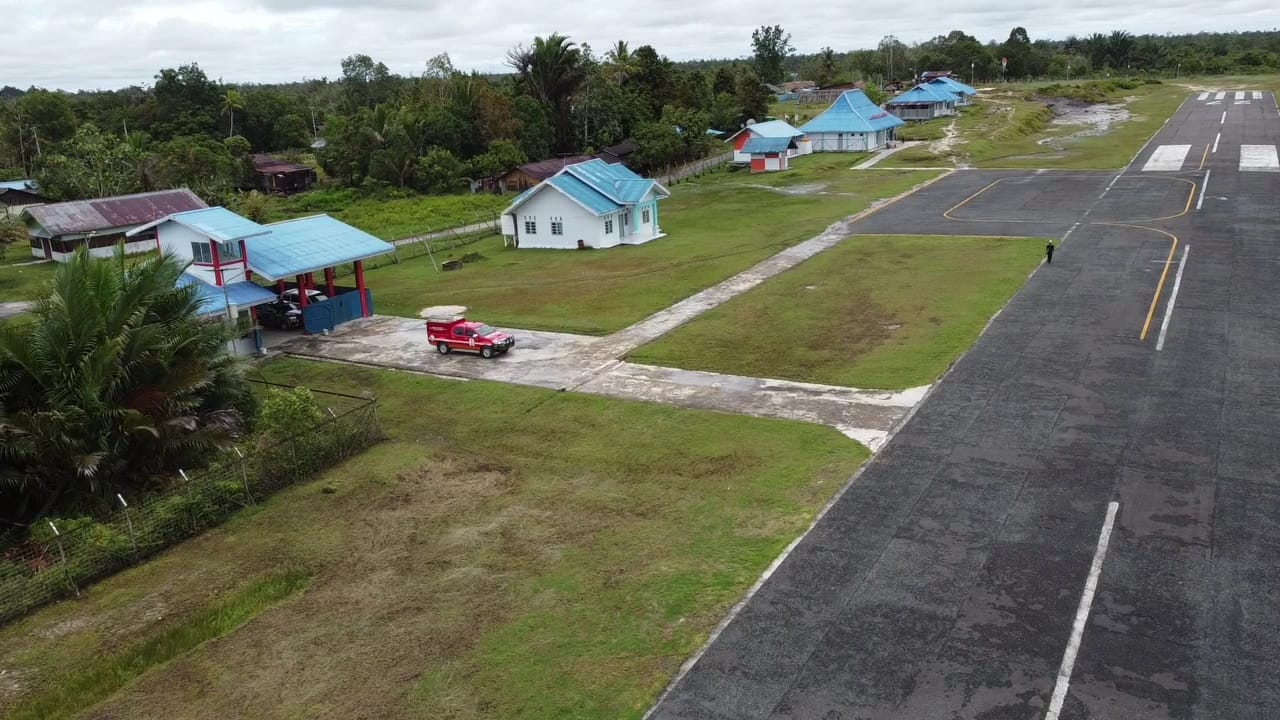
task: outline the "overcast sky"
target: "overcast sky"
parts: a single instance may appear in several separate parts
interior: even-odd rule
[[[959,28],[983,40],[1004,39],[1012,26],[1025,25],[1032,39],[1124,29],[1135,34],[1270,29],[1280,24],[1276,0],[1155,0],[1119,2],[1112,0],[954,0],[950,3],[916,0],[884,4],[885,15],[875,17],[872,3],[835,2],[798,5],[777,0],[737,0],[729,4],[701,0],[171,0],[0,0],[0,17],[6,18],[4,41],[0,46],[0,86],[91,89],[150,83],[157,70],[195,60],[212,77],[231,82],[269,82],[340,76],[339,59],[357,52],[368,53],[400,74],[420,74],[427,58],[446,51],[461,70],[502,71],[505,50],[536,35],[559,31],[602,52],[614,41],[625,38],[633,48],[647,43],[673,59],[746,56],[752,29],[762,24],[782,23],[800,52],[812,52],[827,44],[840,51],[875,46],[881,36],[892,33],[908,45]]]

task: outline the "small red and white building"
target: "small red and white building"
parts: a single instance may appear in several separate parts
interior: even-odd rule
[[[774,140],[785,139],[791,141],[784,153],[788,158],[811,154],[812,146],[805,132],[779,119],[757,123],[750,123],[725,140],[734,147],[733,163],[752,164],[752,153],[746,145],[753,140],[769,139]]]

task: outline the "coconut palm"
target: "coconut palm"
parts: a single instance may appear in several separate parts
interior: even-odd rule
[[[634,54],[630,52],[627,41],[619,41],[606,53],[604,69],[606,76],[617,84],[623,84],[639,70]]]
[[[0,521],[30,522],[52,509],[75,513],[108,504],[114,493],[160,482],[180,468],[199,467],[218,446],[231,441],[253,409],[240,362],[225,350],[235,331],[228,323],[201,320],[195,287],[175,287],[184,265],[167,255],[126,264],[122,255],[113,260],[94,259],[83,249],[56,270],[47,295],[39,300],[32,320],[0,331]]]
[[[573,150],[571,116],[572,100],[585,76],[580,49],[565,36],[556,33],[545,37],[536,37],[532,47],[517,47],[508,52],[508,64],[518,72],[520,82],[529,93],[549,110],[554,124],[557,148],[562,151]]]
[[[234,136],[234,113],[235,111],[244,109],[244,101],[240,91],[233,89],[227,89],[221,99],[222,103],[222,114],[228,115],[230,121],[229,133],[228,137]]]

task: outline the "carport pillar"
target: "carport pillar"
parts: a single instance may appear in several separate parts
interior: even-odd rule
[[[307,272],[304,277],[305,278],[307,289],[315,289],[315,283],[313,273]]]
[[[324,274],[326,285],[327,295],[331,298],[336,296],[335,287],[334,271],[332,267],[328,267],[324,269]]]
[[[306,291],[307,289],[305,282],[305,275],[300,274],[296,276],[296,286],[298,290],[299,300],[300,307],[304,308],[308,306],[308,295]]]
[[[281,294],[285,292],[286,288],[286,284],[284,279],[277,279],[277,294]]]
[[[365,281],[363,264],[361,260],[354,261],[354,269],[361,307],[362,313],[362,317],[369,317],[370,313]]]

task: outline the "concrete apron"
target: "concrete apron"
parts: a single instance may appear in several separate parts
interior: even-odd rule
[[[629,352],[850,237],[855,221],[946,176],[945,173],[828,227],[822,234],[777,253],[754,266],[610,336],[596,337],[515,329],[506,330],[518,338],[514,351],[487,361],[471,353],[457,352],[442,356],[427,344],[423,320],[382,316],[347,323],[328,336],[300,336],[273,348],[289,355],[467,379],[487,380],[719,411],[827,425],[876,451],[901,419],[922,399],[929,386],[898,392],[868,390],[638,365],[622,361]]]

